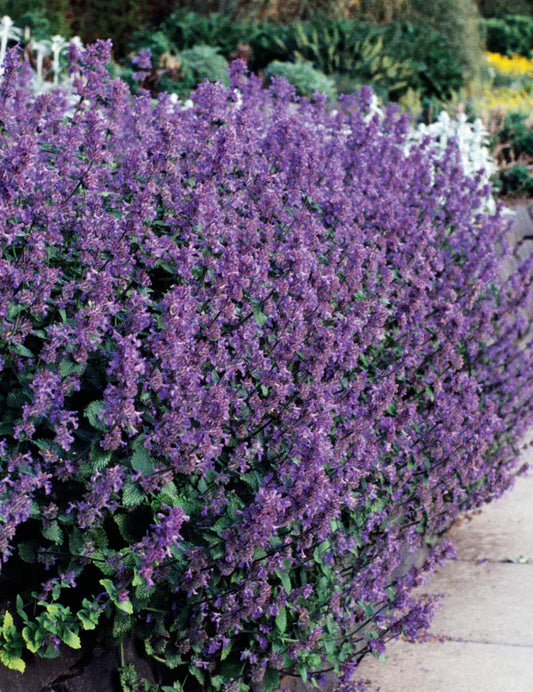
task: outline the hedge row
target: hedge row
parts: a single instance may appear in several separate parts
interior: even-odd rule
[[[29,654],[53,658],[62,646],[81,647],[91,629],[119,641],[133,633],[160,667],[162,689],[246,690],[262,681],[266,691],[277,687],[281,670],[321,683],[323,671],[332,668],[348,682],[364,652],[382,653],[386,639],[403,632],[413,636],[428,624],[432,605],[409,596],[423,574],[414,568],[399,578],[393,574],[404,556],[444,530],[461,512],[493,499],[512,483],[519,439],[532,416],[533,352],[516,344],[527,328],[531,259],[503,282],[499,270],[507,227],[500,212],[486,212],[487,188],[464,174],[456,146],[436,155],[429,139],[409,144],[407,119],[391,106],[383,116],[373,113],[369,89],[342,99],[336,112],[320,99],[305,101],[281,78],[265,91],[239,60],[231,66],[231,87],[205,83],[193,94],[193,108],[183,109],[167,96],[131,95],[125,84],[108,76],[109,44],[102,41],[82,52],[71,46],[74,98],[55,92],[35,97],[24,84],[29,75],[10,50],[0,92],[0,463],[1,591],[7,607],[0,629],[0,661],[22,672]],[[432,550],[425,571],[449,552],[443,545]],[[140,72],[151,69],[145,53],[136,62]]]

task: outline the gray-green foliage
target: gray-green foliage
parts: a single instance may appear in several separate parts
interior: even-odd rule
[[[188,49],[181,51],[179,55],[180,67],[184,74],[183,81],[187,87],[193,87],[197,84],[206,80],[214,82],[218,80],[227,85],[229,84],[229,80],[227,72],[229,66],[228,62],[219,52],[218,48],[207,45],[198,45]]]
[[[314,68],[310,62],[288,62],[274,61],[266,67],[265,74],[269,77],[277,76],[286,78],[289,82],[295,86],[298,93],[303,96],[310,97],[316,92],[323,92],[331,99],[336,98],[336,91],[333,79],[327,76],[322,72]]]

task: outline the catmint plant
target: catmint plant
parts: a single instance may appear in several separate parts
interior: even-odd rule
[[[482,174],[466,175],[456,143],[437,153],[429,137],[408,146],[409,122],[394,106],[375,114],[369,88],[343,98],[333,112],[323,96],[300,98],[286,81],[274,77],[268,90],[237,60],[230,68],[231,85],[204,83],[193,94],[188,109],[161,93],[155,101],[142,89],[132,96],[126,84],[109,75],[110,42],[85,47],[69,46],[72,93],[32,94],[16,52],[8,51],[0,93],[0,547],[5,610],[0,631],[0,661],[21,672],[30,655],[55,656],[63,645],[81,648],[88,631],[111,636],[118,642],[133,634],[170,680],[188,690],[192,679],[204,690],[275,689],[282,671],[322,684],[322,674],[332,668],[348,686],[364,653],[380,655],[387,640],[402,633],[414,636],[428,625],[433,605],[410,596],[414,585],[453,549],[436,543],[422,568],[399,569],[405,556],[445,530],[460,513],[494,499],[514,481],[518,443],[532,416],[532,349],[523,345],[530,299],[531,259],[504,281],[498,267],[508,251],[502,210],[486,211],[487,188]]]

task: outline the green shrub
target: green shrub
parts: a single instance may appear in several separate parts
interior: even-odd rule
[[[324,92],[331,100],[336,98],[336,91],[334,81],[322,72],[314,68],[311,63],[307,62],[295,62],[297,63],[274,61],[265,69],[265,74],[269,77],[277,76],[286,78],[289,82],[295,86],[298,94],[308,97],[312,96],[314,92]]]
[[[410,88],[419,93],[425,103],[430,100],[447,101],[464,86],[465,80],[461,63],[459,59],[443,41],[439,33],[428,27],[424,27],[408,22],[399,22],[388,26],[384,31],[384,44],[389,55],[394,56],[397,62],[403,61],[411,65],[411,73],[407,86],[401,93],[406,93]],[[393,94],[397,99],[403,94]]]
[[[511,112],[505,115],[503,127],[499,134],[499,140],[510,144],[512,150],[513,158],[517,158],[523,155],[529,156],[533,156],[533,132],[526,116],[522,113],[515,112]]]
[[[372,84],[382,97],[397,100],[410,90],[419,91],[423,99],[436,98],[440,100],[446,100],[463,86],[464,80],[461,62],[443,42],[441,35],[429,27],[423,27],[407,22],[397,22],[382,28],[366,22],[326,19],[322,21],[296,22],[278,33],[274,31],[260,33],[261,45],[258,51],[255,40],[251,42],[256,68],[262,68],[260,56],[277,53],[276,59],[284,61],[308,60],[316,68],[328,75],[334,75],[340,91],[350,90],[362,84]]]
[[[505,169],[501,174],[501,183],[502,181],[501,193],[510,195],[517,194],[529,194],[533,193],[533,179],[530,174],[528,166],[524,164],[518,164]]]
[[[481,18],[475,2],[471,0],[434,0],[430,3],[425,0],[410,0],[410,9],[406,16],[409,20],[438,32],[447,48],[451,51],[456,61],[458,60],[465,70],[467,79],[479,79],[484,47],[483,36],[480,25]]]
[[[158,27],[176,47],[180,51],[201,44],[219,47],[221,53],[227,57],[235,50],[239,43],[249,40],[254,31],[250,25],[231,20],[229,16],[219,13],[214,13],[204,16],[194,12],[181,10],[173,13]]]
[[[529,57],[533,48],[533,18],[525,16],[507,16],[500,18],[490,18],[483,21],[483,27],[485,32],[487,49],[492,52],[506,55],[517,54],[523,55]]]
[[[8,15],[20,28],[30,27],[33,36],[39,39],[48,38],[52,35],[57,34],[68,37],[72,34],[68,21],[69,0],[0,0],[0,16]]]
[[[130,45],[131,53],[136,54],[143,49],[150,49],[152,57],[152,64],[157,65],[162,57],[166,53],[177,53],[176,47],[167,34],[162,30],[149,32],[138,33]]]
[[[182,89],[188,92],[193,89],[196,85],[207,80],[212,82],[221,81],[224,85],[229,85],[228,70],[229,65],[227,61],[218,51],[216,47],[205,45],[198,45],[183,51],[179,55],[180,68],[183,72],[183,78],[179,83]]]

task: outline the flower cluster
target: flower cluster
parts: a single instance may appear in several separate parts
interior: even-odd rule
[[[531,77],[533,74],[533,60],[521,55],[506,55],[490,52],[486,52],[486,59],[488,66],[492,69],[494,74],[497,74],[520,78],[523,77]]]
[[[347,678],[356,660],[402,630],[411,636],[427,623],[430,606],[409,599],[421,571],[399,569],[406,553],[449,526],[460,512],[491,500],[512,483],[518,442],[531,417],[533,402],[532,350],[517,345],[527,328],[531,259],[504,281],[498,265],[506,256],[506,224],[500,210],[488,214],[483,175],[465,176],[460,150],[452,142],[440,153],[428,138],[408,145],[408,121],[394,106],[374,115],[370,90],[342,98],[334,113],[320,96],[309,102],[279,78],[266,91],[238,60],[231,67],[231,86],[203,83],[185,109],[163,94],[155,102],[144,91],[134,96],[105,70],[111,46],[101,42],[72,54],[76,102],[57,93],[34,96],[24,83],[25,71],[11,70],[0,91],[0,411],[0,525],[6,598],[33,631],[61,609],[60,640],[77,647],[79,631],[112,622],[115,637],[131,631],[144,641],[147,653],[173,666],[176,681],[193,675],[205,689],[242,689],[259,681],[273,690],[283,669],[309,676],[332,665]],[[21,669],[21,647],[44,654],[37,639],[25,639],[5,616],[2,661]],[[33,565],[25,581],[12,578],[24,561]],[[442,556],[430,554],[425,570]]]

